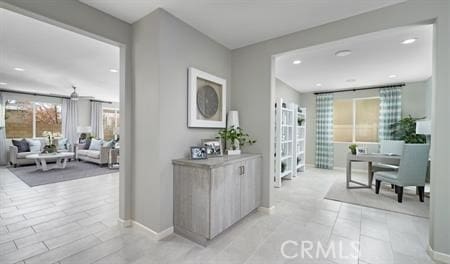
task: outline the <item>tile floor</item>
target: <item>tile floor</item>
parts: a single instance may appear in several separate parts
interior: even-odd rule
[[[285,181],[282,188],[274,190],[276,208],[273,214],[269,215],[258,212],[253,213],[215,239],[209,247],[204,248],[176,235],[172,235],[162,241],[156,242],[140,231],[132,228],[122,228],[117,225],[118,174],[113,174],[29,188],[5,168],[0,168],[0,263],[35,263],[82,264],[95,263],[113,264],[130,263],[137,264],[160,263],[349,263],[373,264],[394,263],[432,263],[425,251],[428,237],[428,220],[424,219],[331,201],[323,199],[328,189],[337,177],[344,177],[344,172],[309,168],[307,172],[291,181]],[[285,254],[294,258],[286,259],[281,254],[281,245],[287,240]],[[317,254],[321,248],[325,252],[330,249],[335,249],[335,255]],[[312,249],[302,256],[301,244]]]

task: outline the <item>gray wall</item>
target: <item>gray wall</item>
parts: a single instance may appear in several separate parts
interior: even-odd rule
[[[423,81],[421,82],[417,82],[407,83],[405,87],[402,88],[402,116],[425,117],[432,117],[427,115],[427,108],[431,106],[431,97],[426,95],[431,93],[431,88],[429,85],[429,81]],[[307,120],[306,162],[309,164],[315,164],[315,137],[316,133],[315,124],[315,95],[312,93],[303,93],[301,96],[301,106],[307,108]],[[349,143],[338,142],[334,144],[334,166],[342,168],[346,167],[346,156],[342,154],[347,152]],[[379,90],[365,90],[364,91],[337,93],[333,94],[335,99],[347,99],[371,97],[375,97],[379,96]],[[374,152],[378,151],[378,144],[366,144],[369,149],[369,152]],[[355,168],[360,169],[366,169],[366,164],[355,164]]]
[[[161,195],[160,188],[160,172],[159,149],[159,132],[158,125],[160,124],[159,109],[160,105],[159,94],[160,83],[159,68],[160,61],[159,52],[159,11],[155,11],[133,24],[133,65],[134,71],[133,122],[135,126],[133,130],[134,163],[133,171],[132,196],[133,205],[132,212],[132,218],[155,231],[160,231],[160,199]]]
[[[152,203],[153,208],[160,208],[144,214],[135,213],[136,220],[156,231],[161,231],[172,226],[173,222],[173,169],[171,159],[188,157],[190,146],[200,145],[201,139],[213,138],[217,135],[218,129],[187,128],[187,99],[188,67],[194,67],[225,79],[230,82],[231,53],[228,49],[217,43],[195,29],[160,8],[133,25],[135,32],[135,109],[147,108],[145,112],[136,112],[136,123],[139,127],[135,132],[135,142],[136,152],[141,154],[136,167],[135,197],[137,206]],[[152,157],[149,150],[155,150],[156,157]],[[153,193],[159,193],[159,197],[154,197]],[[155,53],[148,53],[151,49]],[[227,98],[230,94],[228,89]]]
[[[284,82],[277,78],[275,81],[276,83],[276,99],[281,98],[285,100],[286,102],[290,103],[294,103],[298,105],[300,105],[301,101],[301,93],[296,90],[295,89]]]
[[[293,50],[386,29],[437,20],[436,27],[437,38],[434,52],[435,58],[435,64],[433,78],[433,120],[447,120],[450,113],[450,107],[447,101],[450,96],[449,81],[447,71],[450,63],[448,47],[450,43],[449,14],[449,2],[444,0],[428,1],[411,0],[400,4],[380,9],[324,25],[234,50],[232,54],[232,78],[231,107],[240,110],[241,125],[247,128],[259,141],[250,149],[263,153],[263,169],[265,173],[263,183],[263,200],[264,206],[273,206],[271,196],[273,181],[273,164],[270,153],[273,153],[273,106],[275,95],[275,84],[272,64],[274,55]],[[450,155],[450,149],[444,144],[436,144],[436,142],[447,142],[447,136],[450,132],[449,122],[433,122],[433,140],[432,153],[433,159],[431,171],[433,194],[431,201],[432,214],[430,244],[434,250],[450,254],[450,230],[448,224],[450,220],[450,211],[443,209],[448,207],[448,189],[450,189],[450,179],[446,176],[450,170],[448,159]]]

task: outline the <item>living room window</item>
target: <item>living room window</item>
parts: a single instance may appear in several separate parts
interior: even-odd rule
[[[336,142],[378,142],[379,107],[380,100],[377,96],[372,98],[341,99],[334,100],[333,124],[334,140]]]
[[[119,111],[118,109],[110,108],[104,108],[103,111],[103,129],[104,133],[103,138],[105,140],[109,140],[114,139],[114,135],[118,135],[119,123],[120,118]]]
[[[7,100],[5,104],[5,118],[6,138],[32,138],[43,137],[45,132],[51,132],[55,136],[61,136],[61,105],[59,104],[46,103],[26,101],[14,100]]]

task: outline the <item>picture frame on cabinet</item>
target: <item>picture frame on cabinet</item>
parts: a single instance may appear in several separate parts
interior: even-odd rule
[[[192,148],[191,146],[190,156],[191,160],[203,160],[208,158],[207,153],[207,148],[203,146],[193,146]]]
[[[201,140],[202,146],[203,146],[207,148],[207,155],[209,158],[214,157],[218,157],[223,156],[223,151],[221,139],[203,139]]]

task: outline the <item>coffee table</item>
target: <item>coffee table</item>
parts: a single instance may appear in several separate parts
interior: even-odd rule
[[[72,152],[60,152],[62,153],[42,154],[32,154],[25,157],[28,159],[34,159],[37,167],[37,169],[41,169],[43,171],[47,171],[51,169],[55,169],[57,168],[62,169],[66,168],[67,160],[74,157],[74,153]],[[56,161],[56,165],[51,167],[46,164],[50,161]]]

